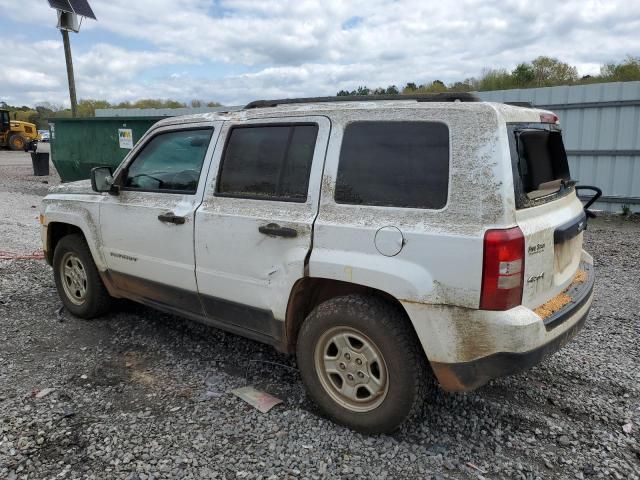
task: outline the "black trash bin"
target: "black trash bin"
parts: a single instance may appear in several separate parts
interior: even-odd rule
[[[49,176],[49,153],[35,153],[31,153],[32,162],[34,174],[36,176]]]

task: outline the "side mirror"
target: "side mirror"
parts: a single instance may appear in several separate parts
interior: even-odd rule
[[[91,181],[92,189],[97,192],[111,192],[114,184],[114,180],[112,175],[112,171],[111,167],[105,166],[100,167],[96,167],[91,170]]]

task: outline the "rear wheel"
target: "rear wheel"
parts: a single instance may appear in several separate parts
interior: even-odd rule
[[[110,309],[111,299],[100,278],[87,244],[83,237],[77,233],[63,237],[56,246],[53,261],[54,278],[59,295],[66,309],[76,316],[88,319],[105,314]]]
[[[26,144],[26,139],[22,136],[19,134],[14,134],[9,137],[9,146],[12,150],[17,151],[23,151]]]
[[[403,422],[417,413],[426,393],[428,384],[426,358],[411,326],[400,309],[376,297],[359,295],[349,295],[328,300],[317,307],[305,320],[298,336],[297,357],[299,368],[308,393],[326,415],[338,422],[364,433],[388,433],[399,427]]]

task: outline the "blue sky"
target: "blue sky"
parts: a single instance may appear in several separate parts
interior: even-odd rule
[[[259,98],[328,95],[365,84],[371,87],[429,82],[436,79],[449,82],[480,75],[484,68],[512,68],[518,63],[543,55],[554,56],[577,66],[580,74],[598,73],[600,64],[640,53],[640,2],[577,0],[560,1],[468,0],[449,2],[422,0],[274,0],[267,2],[247,0],[183,0],[179,3],[173,0],[90,0],[98,21],[84,20],[80,34],[71,34],[78,98],[96,98],[114,101],[160,98],[216,100],[231,106]],[[45,0],[19,0],[0,0],[0,29],[3,39],[3,67],[0,71],[0,99],[10,104],[69,103],[60,33],[55,29],[56,15]]]

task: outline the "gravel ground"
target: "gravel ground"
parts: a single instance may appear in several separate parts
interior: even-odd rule
[[[638,293],[640,289],[639,221],[605,217],[590,225],[585,242],[597,261],[596,299],[587,325],[575,340],[543,364],[523,374],[498,380],[471,394],[438,394],[429,400],[423,417],[392,436],[365,437],[323,419],[305,396],[294,360],[258,343],[123,301],[112,314],[96,321],[81,321],[61,311],[50,269],[42,260],[0,260],[0,479],[30,478],[150,479],[165,478],[327,478],[452,479],[497,478],[541,479],[640,478],[640,394]],[[30,226],[38,196],[45,193],[39,178],[29,177],[25,163],[6,166],[0,153],[0,216],[3,220],[0,250],[31,251],[37,243],[38,229]],[[231,388],[252,384],[285,400],[265,415],[228,393]],[[5,200],[18,194],[23,196],[8,204]]]
[[[38,220],[40,200],[46,194],[49,187],[59,183],[60,179],[52,163],[50,163],[50,176],[33,176],[30,155],[23,152],[0,150],[0,251],[8,251],[18,253],[29,253],[41,249]],[[48,144],[38,150],[41,151],[48,149]]]

